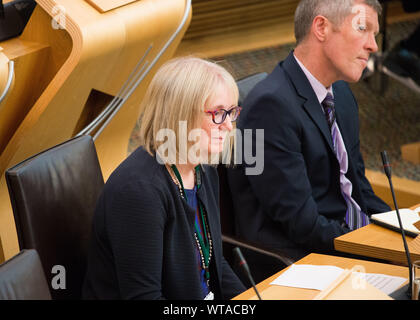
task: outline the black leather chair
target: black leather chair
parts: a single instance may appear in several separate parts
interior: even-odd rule
[[[103,187],[104,182],[93,141],[90,136],[81,136],[56,146],[30,158],[11,168],[6,171],[6,178],[13,210],[18,237],[20,249],[29,249],[33,248],[38,251],[53,299],[80,299],[82,284],[85,272],[89,237],[91,232],[91,222],[98,197]],[[64,267],[65,275],[65,283],[60,282],[59,289],[51,287],[51,280],[60,273],[51,273],[55,265]]]
[[[238,105],[242,105],[247,95],[256,84],[265,78],[268,74],[265,72],[260,72],[262,73],[258,73],[247,76],[236,81],[239,91],[239,98]]]
[[[16,37],[20,35],[23,31],[26,26],[31,15],[37,3],[33,0],[14,0],[10,1],[3,5],[3,1],[0,1],[0,41],[4,41],[10,38]]]
[[[40,260],[36,250],[32,249],[30,250],[23,250],[12,258],[0,265],[0,300],[50,300],[51,296]]]
[[[220,202],[220,217],[221,221],[222,237],[224,248],[224,255],[227,260],[242,279],[246,285],[248,279],[243,278],[240,272],[236,267],[234,258],[232,254],[232,250],[235,246],[241,248],[245,257],[249,260],[250,269],[254,276],[256,282],[260,281],[273,274],[272,273],[292,264],[294,261],[284,254],[280,252],[275,252],[265,248],[259,244],[255,243],[239,238],[235,233],[235,221],[234,208],[231,193],[227,176],[228,167],[222,164],[218,166]],[[248,76],[237,81],[239,92],[239,105],[241,105],[248,94],[255,85],[266,77],[267,73],[263,72]],[[264,265],[272,265],[266,270],[262,270],[261,264],[254,264],[252,261],[256,259],[260,261],[264,261]]]
[[[220,201],[220,212],[222,235],[223,242],[232,246],[236,246],[249,251],[252,251],[257,254],[272,258],[273,263],[280,263],[280,265],[288,266],[295,262],[285,254],[267,249],[260,245],[240,238],[235,235],[234,218],[235,220],[234,209],[232,199],[226,172],[227,168],[223,165],[218,165]],[[229,252],[225,252],[225,256],[230,260],[231,256]]]

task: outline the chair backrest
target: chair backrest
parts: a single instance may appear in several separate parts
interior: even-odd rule
[[[249,92],[253,89],[256,84],[262,80],[267,76],[267,72],[260,72],[262,73],[258,73],[244,77],[244,78],[237,80],[237,84],[239,91],[239,99],[238,103],[241,107],[242,106],[245,99]]]
[[[52,299],[79,299],[86,267],[87,252],[93,214],[99,195],[103,188],[104,182],[93,140],[90,136],[81,136],[56,146],[30,158],[11,168],[6,171],[6,178],[13,210],[18,237],[20,249],[29,249],[33,248],[38,251],[51,291]],[[63,278],[52,288],[53,277],[56,281],[58,275]]]
[[[232,200],[231,192],[228,181],[227,174],[227,168],[223,165],[218,165],[219,182],[220,204],[220,214],[221,222],[222,234],[232,236],[235,234],[234,229],[234,208]],[[261,73],[257,73],[238,80],[237,79],[237,84],[239,91],[239,105],[243,105],[245,99],[249,92],[253,89],[256,84],[262,80],[268,75],[265,71]]]
[[[15,256],[0,265],[0,300],[50,300],[51,296],[40,260],[36,250],[32,249],[30,250],[23,250]]]
[[[223,235],[232,236],[235,234],[234,229],[235,229],[234,224],[234,209],[231,195],[231,191],[229,187],[227,176],[227,170],[225,165],[219,165],[217,169],[219,177],[219,194],[220,194],[219,198],[220,212],[221,230]]]

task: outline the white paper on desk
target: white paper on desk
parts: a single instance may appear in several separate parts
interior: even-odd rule
[[[270,283],[273,285],[277,285],[309,289],[323,290],[328,287],[328,285],[338,277],[344,270],[341,268],[333,266],[300,265],[292,264],[290,268],[272,282]]]
[[[374,286],[376,288],[389,295],[390,294],[401,287],[401,286],[407,279],[405,278],[381,274],[367,273],[356,273],[358,274],[370,284]]]

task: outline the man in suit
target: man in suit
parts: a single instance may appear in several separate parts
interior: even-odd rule
[[[359,137],[358,106],[347,82],[357,82],[366,66],[369,55],[377,50],[375,35],[379,32],[378,18],[381,8],[377,0],[301,0],[295,14],[295,31],[297,46],[284,61],[280,62],[271,73],[250,92],[245,100],[238,124],[238,130],[252,129],[253,135],[252,141],[245,141],[244,150],[252,144],[254,153],[259,147],[257,129],[264,129],[264,159],[255,160],[264,162],[261,174],[251,175],[245,171],[253,165],[245,163],[229,170],[228,175],[235,211],[235,226],[237,234],[241,237],[272,249],[284,252],[294,259],[298,259],[310,252],[333,252],[333,238],[369,223],[369,214],[391,210],[388,206],[375,195],[365,175],[364,163],[360,152]]]

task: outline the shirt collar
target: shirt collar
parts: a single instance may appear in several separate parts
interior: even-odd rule
[[[332,86],[325,88],[325,86],[317,79],[311,73],[295,55],[296,54],[293,54],[295,59],[299,65],[306,76],[312,87],[317,97],[320,104],[323,102],[328,93],[329,93],[334,97],[333,93]]]

